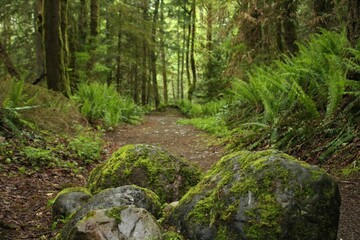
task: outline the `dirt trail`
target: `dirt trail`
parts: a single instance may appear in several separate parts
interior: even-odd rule
[[[16,166],[0,171],[0,240],[33,239],[49,239],[55,235],[51,228],[51,212],[46,203],[65,187],[76,186],[84,186],[89,172],[93,166],[81,173],[76,174],[67,169],[45,169],[32,175],[20,174]],[[158,145],[172,153],[194,162],[204,169],[208,169],[225,154],[221,147],[214,146],[215,139],[191,126],[179,125],[175,123],[183,117],[175,110],[169,110],[165,112],[155,112],[146,116],[143,124],[135,126],[131,125],[124,125],[105,135],[107,156],[123,145],[141,143]],[[342,197],[342,202],[338,240],[360,240],[360,174],[350,179],[338,179]]]
[[[210,168],[213,163],[220,159],[224,151],[219,147],[214,146],[215,139],[189,125],[180,125],[176,122],[183,117],[177,110],[168,110],[165,112],[154,112],[151,114],[146,116],[144,123],[140,126],[128,125],[117,128],[114,132],[107,134],[105,138],[109,144],[108,148],[110,153],[111,152],[126,144],[149,144],[158,146],[174,154],[185,158],[197,164],[202,168],[206,170]]]

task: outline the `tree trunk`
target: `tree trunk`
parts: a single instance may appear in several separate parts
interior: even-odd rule
[[[188,30],[186,38],[186,50],[185,54],[186,58],[185,57],[186,75],[188,84],[187,84],[190,89],[191,83],[192,85],[191,81],[190,66],[190,47],[191,31],[191,24],[190,22],[186,23],[188,24],[187,28]],[[190,97],[188,94],[188,98],[190,101]],[[189,19],[191,19],[191,14],[189,17]],[[188,13],[190,14],[192,13]]]
[[[296,29],[297,19],[297,0],[284,0],[283,2],[284,6],[283,19],[284,33],[284,37],[285,45],[287,49],[290,54],[295,54],[298,50],[298,48],[295,42],[297,39],[297,33]]]
[[[156,32],[158,16],[159,2],[159,0],[155,0],[154,12],[153,16],[152,31],[151,38],[153,45],[150,51],[151,66],[151,73],[153,89],[154,99],[156,109],[160,106],[160,99],[158,91],[157,75],[156,62],[156,55],[155,51],[156,41]]]
[[[1,40],[0,41],[0,56],[4,64],[7,69],[8,73],[13,77],[14,77],[19,80],[20,78],[20,76],[13,63],[5,48],[5,47]]]
[[[43,14],[42,10],[43,2],[42,0],[35,0],[34,3],[34,16],[36,16],[35,24],[34,25],[35,29],[34,33],[35,37],[35,49],[36,59],[35,63],[36,79],[39,83],[42,78],[43,78],[45,74],[44,63],[44,57],[43,36],[43,25],[42,27],[43,21]]]
[[[79,50],[82,51],[84,50],[84,47],[86,43],[87,37],[88,19],[88,15],[87,0],[80,0],[80,7],[78,20],[78,24],[79,42]]]
[[[70,92],[68,79],[66,77],[66,68],[64,62],[64,50],[63,35],[61,31],[61,15],[62,17],[61,8],[61,0],[55,0],[51,1],[44,1],[44,37],[45,59],[45,65],[47,82],[48,88],[55,91],[59,91],[69,97]]]
[[[191,67],[193,79],[192,83],[189,87],[189,90],[188,97],[191,102],[193,95],[193,94],[195,90],[197,82],[197,77],[195,59],[195,46],[196,26],[196,0],[193,0],[192,5],[191,16],[192,14],[191,21],[191,46],[190,55]]]
[[[160,22],[161,20],[160,27],[160,50],[162,66],[162,70],[163,86],[163,92],[164,102],[167,106],[168,102],[168,92],[167,73],[166,55],[165,52],[165,45],[164,34],[165,36],[164,30],[164,26],[165,22],[164,17],[164,0],[161,0],[160,5]]]
[[[96,37],[98,35],[99,31],[99,26],[98,28],[99,20],[99,6],[100,8],[99,0],[91,0],[90,5],[90,33],[92,37]]]
[[[122,93],[122,89],[121,72],[121,45],[122,33],[121,26],[118,33],[117,46],[116,63],[116,77],[115,75],[116,80],[116,84],[117,90],[120,94]]]
[[[213,47],[212,42],[212,38],[213,16],[213,7],[211,2],[207,4],[207,8],[206,25],[206,48],[210,57],[212,49]]]
[[[358,43],[358,42],[360,35],[360,4],[359,0],[348,0],[348,13],[347,32],[347,36],[352,46],[355,47]]]

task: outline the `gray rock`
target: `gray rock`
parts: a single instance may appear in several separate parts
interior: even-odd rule
[[[142,144],[136,145],[127,145],[121,148],[117,151],[105,162],[97,167],[91,172],[88,183],[88,186],[93,194],[103,189],[125,185],[132,184],[150,189],[159,196],[161,203],[177,201],[193,186],[199,182],[202,176],[200,169],[184,159],[177,157],[158,147]]]
[[[69,238],[65,239],[74,240],[84,239],[107,240],[152,240],[156,239],[160,240],[162,237],[162,231],[156,220],[149,212],[142,208],[137,208],[133,206],[127,206],[125,207],[120,207],[108,209],[94,210],[88,213],[88,215],[78,221],[72,229]]]
[[[176,226],[187,238],[197,240],[225,239],[229,240],[264,239],[279,239],[286,240],[299,239],[320,240],[325,239],[329,240],[336,239],[339,218],[340,198],[337,184],[327,174],[316,167],[306,164],[278,151],[272,150],[257,152],[239,152],[226,156],[212,168],[200,183],[191,189],[175,208],[170,215],[168,222]]]
[[[89,200],[92,196],[89,192],[89,191],[84,188],[67,188],[63,190],[57,195],[57,196],[54,201],[54,203],[52,206],[53,219],[56,220],[60,218],[66,218],[76,211]]]
[[[131,185],[115,188],[107,189],[103,191],[96,195],[79,209],[72,217],[62,230],[61,233],[63,239],[68,239],[71,229],[82,219],[94,210],[104,209],[108,209],[116,207],[121,207],[126,206],[133,205],[139,208],[144,208],[156,217],[159,217],[161,210],[161,205],[158,196],[150,190]]]

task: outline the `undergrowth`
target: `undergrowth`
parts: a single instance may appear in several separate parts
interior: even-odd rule
[[[83,166],[100,160],[102,151],[103,143],[100,135],[101,133],[81,125],[81,117],[72,101],[59,94],[43,88],[25,84],[24,81],[5,81],[0,83],[0,90],[4,93],[0,97],[0,170],[13,166],[17,167],[19,172],[25,174],[30,174],[44,168],[60,167],[69,169],[76,172],[81,170]]]
[[[360,111],[360,81],[347,78],[348,71],[360,72],[360,51],[350,47],[344,31],[340,33],[327,31],[321,33],[313,35],[307,43],[299,44],[299,53],[294,57],[283,56],[281,60],[275,61],[269,66],[258,66],[249,71],[246,79],[234,81],[233,88],[232,101],[212,114],[206,114],[204,110],[206,104],[200,105],[183,102],[179,105],[183,112],[196,119],[185,121],[205,130],[218,134],[220,128],[230,149],[242,149],[255,150],[271,148],[279,149],[314,164],[332,164],[343,166],[350,164],[360,166],[360,154],[358,150],[360,146]],[[207,118],[210,116],[217,118]]]
[[[80,104],[80,111],[82,115],[86,117],[90,123],[95,123],[99,121],[103,122],[106,127],[114,127],[123,122],[130,123],[135,123],[141,121],[142,116],[143,112],[133,101],[127,98],[121,97],[117,91],[114,85],[101,84],[96,82],[86,84],[88,83],[80,83],[78,87],[78,91],[72,98]]]

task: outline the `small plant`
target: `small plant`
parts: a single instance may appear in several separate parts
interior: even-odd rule
[[[132,101],[126,98],[121,97],[117,91],[114,85],[101,84],[96,82],[88,84],[83,83],[79,84],[78,93],[73,97],[80,105],[80,111],[91,123],[95,123],[99,121],[102,121],[106,127],[112,127],[116,126],[122,122],[126,122],[130,123],[140,121],[143,113],[139,107],[135,105]]]
[[[22,155],[29,161],[28,163],[32,166],[36,167],[43,166],[49,166],[49,165],[57,163],[58,161],[57,157],[55,156],[51,150],[33,147],[31,146],[26,146],[22,151]]]
[[[86,133],[78,136],[70,140],[69,144],[69,148],[73,151],[78,158],[85,161],[85,163],[90,163],[94,161],[99,160],[102,149],[102,142],[100,136],[94,133]]]

